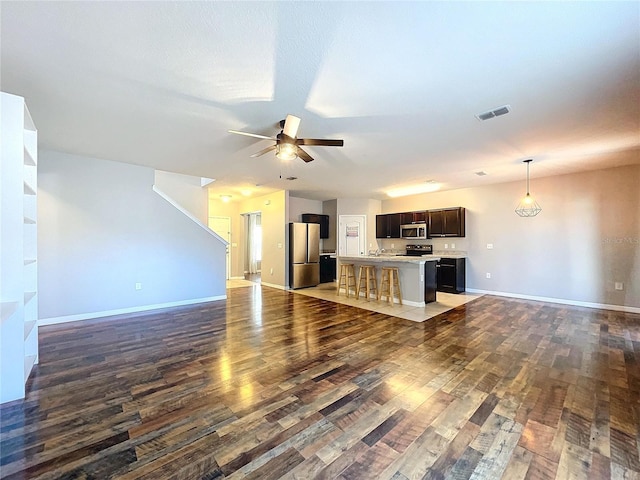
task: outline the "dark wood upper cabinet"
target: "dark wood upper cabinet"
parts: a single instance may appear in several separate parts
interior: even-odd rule
[[[416,212],[407,212],[401,213],[401,224],[403,225],[417,223],[425,223],[427,219],[427,211],[418,211]]]
[[[302,223],[315,223],[320,225],[320,238],[325,239],[329,238],[329,215],[313,214],[306,213],[301,215]]]
[[[376,238],[400,238],[400,227],[402,218],[400,213],[388,214],[376,215]]]
[[[376,238],[387,238],[388,229],[387,220],[387,214],[376,215]]]
[[[428,210],[429,235],[431,238],[444,237],[465,237],[465,209],[462,207]]]

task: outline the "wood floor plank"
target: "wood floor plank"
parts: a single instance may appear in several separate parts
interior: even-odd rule
[[[40,360],[28,382],[26,399],[0,405],[0,477],[4,479],[212,479],[235,478],[340,479],[492,479],[640,478],[640,315],[514,299],[484,296],[421,323],[263,286],[231,289],[226,300],[40,328]]]

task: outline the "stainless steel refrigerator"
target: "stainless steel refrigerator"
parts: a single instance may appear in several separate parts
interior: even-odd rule
[[[303,223],[289,223],[289,280],[290,288],[294,289],[318,285],[320,282],[319,263],[320,259],[319,252],[319,243],[320,233],[319,224]]]

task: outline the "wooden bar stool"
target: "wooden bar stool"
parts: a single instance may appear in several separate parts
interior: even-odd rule
[[[372,292],[377,300],[378,292],[376,274],[375,267],[372,265],[361,265],[359,269],[357,288],[356,295],[359,298],[360,293],[363,288],[363,280],[364,284],[365,297],[367,301],[370,301],[370,295]]]
[[[397,267],[383,267],[381,270],[381,288],[377,300],[379,301],[382,296],[386,296],[388,301],[393,305],[394,301],[394,294],[397,293],[399,304],[402,305],[402,298],[399,280],[399,271]]]
[[[347,298],[350,294],[350,288],[353,287],[357,297],[357,287],[354,266],[354,264],[347,264],[341,263],[340,268],[339,281],[337,289],[337,295],[341,294],[340,293],[340,289],[344,286]]]

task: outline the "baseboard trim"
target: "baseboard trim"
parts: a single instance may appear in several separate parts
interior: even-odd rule
[[[104,311],[47,318],[42,318],[38,320],[38,325],[40,326],[71,322],[118,315],[141,312],[158,309],[189,305],[214,301],[224,300],[228,297],[226,295],[216,296],[180,301],[157,304]]]
[[[472,293],[484,294],[491,295],[508,297],[529,300],[563,304],[591,308],[619,311],[629,313],[640,313],[640,308],[638,307],[627,306],[578,301],[574,300],[551,297],[547,297],[527,295],[506,292],[471,289],[467,288],[466,291]]]

